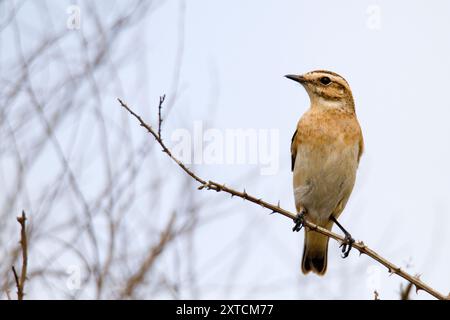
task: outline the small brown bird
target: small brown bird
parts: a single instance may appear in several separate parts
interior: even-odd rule
[[[301,118],[298,123],[297,128],[292,138],[291,149],[294,193],[296,207],[298,216],[295,222],[294,231],[298,231],[302,228],[304,219],[330,230],[335,222],[344,233],[346,241],[342,245],[343,258],[347,257],[354,241],[350,234],[340,225],[337,219],[342,212],[350,196],[355,182],[356,172],[363,149],[363,136],[355,112],[355,106],[351,90],[346,80],[334,72],[319,70],[300,75],[285,75],[290,79],[300,83],[308,93],[311,104],[309,109]],[[323,276],[327,268],[327,255],[329,238],[305,227],[305,237],[302,264],[302,270],[305,275],[311,271]]]

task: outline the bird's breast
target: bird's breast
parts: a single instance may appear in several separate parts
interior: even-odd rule
[[[297,147],[297,152],[293,178],[294,192],[297,207],[303,206],[312,214],[317,216],[315,221],[323,220],[327,221],[330,215],[340,202],[350,194],[355,181],[358,159],[359,147],[357,142],[349,143],[344,134],[328,135],[321,135],[319,139],[302,141]]]

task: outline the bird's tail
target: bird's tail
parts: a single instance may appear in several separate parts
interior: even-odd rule
[[[316,232],[305,229],[305,235],[304,248],[302,262],[302,271],[305,275],[311,271],[319,275],[325,274],[327,267],[327,256],[329,237],[320,234]]]

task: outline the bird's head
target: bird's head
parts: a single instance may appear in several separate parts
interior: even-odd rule
[[[300,83],[306,90],[310,98],[312,107],[317,106],[327,108],[337,108],[352,109],[354,108],[354,104],[351,90],[346,80],[342,77],[334,72],[322,70],[315,71],[312,71],[302,75],[286,75],[285,77]]]

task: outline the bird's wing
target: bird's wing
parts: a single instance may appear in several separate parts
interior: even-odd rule
[[[291,171],[295,170],[294,169],[295,162],[296,158],[297,150],[297,145],[298,144],[294,143],[296,139],[296,134],[297,136],[298,128],[294,133],[291,140]]]
[[[358,160],[358,164],[359,162],[364,150],[364,140],[362,134],[360,134],[359,145]]]

